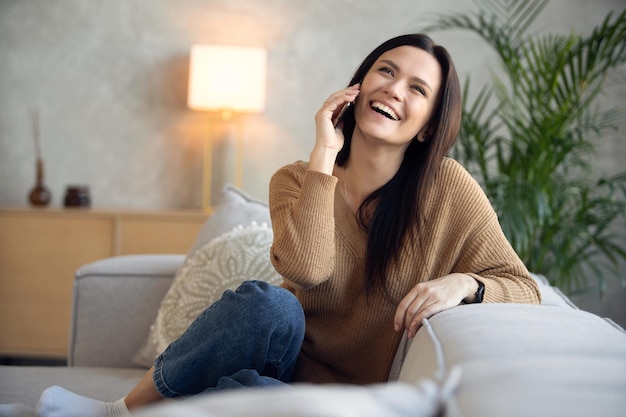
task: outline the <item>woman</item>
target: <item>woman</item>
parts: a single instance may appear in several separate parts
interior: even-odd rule
[[[398,36],[383,43],[364,60],[346,89],[331,94],[315,116],[317,138],[308,163],[298,162],[279,169],[270,182],[270,206],[274,236],[271,257],[275,269],[284,277],[283,289],[256,282],[245,282],[236,293],[226,292],[221,300],[203,312],[186,333],[160,356],[143,380],[124,398],[112,404],[83,398],[55,386],[43,392],[38,408],[41,416],[94,416],[119,415],[157,400],[243,386],[275,385],[296,382],[369,384],[386,380],[403,331],[413,338],[424,318],[466,302],[539,302],[539,290],[504,236],[494,212],[480,187],[460,165],[444,156],[455,141],[460,127],[461,99],[457,75],[447,51],[423,34]],[[336,128],[334,119],[342,112],[344,116]]]

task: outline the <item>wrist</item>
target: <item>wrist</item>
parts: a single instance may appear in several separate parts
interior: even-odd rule
[[[468,296],[463,299],[462,302],[467,304],[476,303],[482,303],[483,299],[484,291],[485,287],[482,282],[468,275],[469,278],[471,278],[471,283],[469,287]]]
[[[309,165],[309,169],[312,170],[322,172],[327,174],[332,175],[338,151],[330,148],[325,148],[315,147],[310,154]]]

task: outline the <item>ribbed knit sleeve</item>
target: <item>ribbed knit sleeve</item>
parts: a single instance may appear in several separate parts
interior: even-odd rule
[[[270,182],[270,211],[274,236],[271,252],[271,260],[276,271],[295,288],[309,288],[327,280],[333,272],[335,253],[334,195],[337,182],[336,177],[308,170],[306,163],[299,162],[284,167],[275,173]]]

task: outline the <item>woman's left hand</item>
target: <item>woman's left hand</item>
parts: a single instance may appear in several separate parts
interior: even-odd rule
[[[394,327],[397,332],[406,328],[409,337],[413,338],[421,325],[422,319],[428,318],[437,313],[455,306],[459,305],[461,301],[475,293],[478,287],[477,281],[472,277],[468,275],[459,273],[454,273],[430,281],[419,283],[402,299],[397,308],[394,320]]]

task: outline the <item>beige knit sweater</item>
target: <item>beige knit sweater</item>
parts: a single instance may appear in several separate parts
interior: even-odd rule
[[[505,302],[538,303],[541,298],[537,286],[503,234],[496,215],[480,186],[461,165],[446,157],[437,173],[425,209],[426,225],[419,238],[403,249],[399,264],[391,270],[388,287],[396,302],[392,304],[382,296],[364,296],[364,258],[367,234],[361,229],[338,187],[336,177],[307,169],[307,162],[298,162],[284,167],[275,173],[270,183],[270,208],[274,237],[270,256],[275,268],[284,279],[284,287],[290,289],[300,300],[306,314],[306,333],[294,380],[321,383],[331,382],[364,384],[386,381],[401,335],[393,329],[393,321],[397,303],[415,284],[455,272],[468,273],[485,284],[484,302]]]

